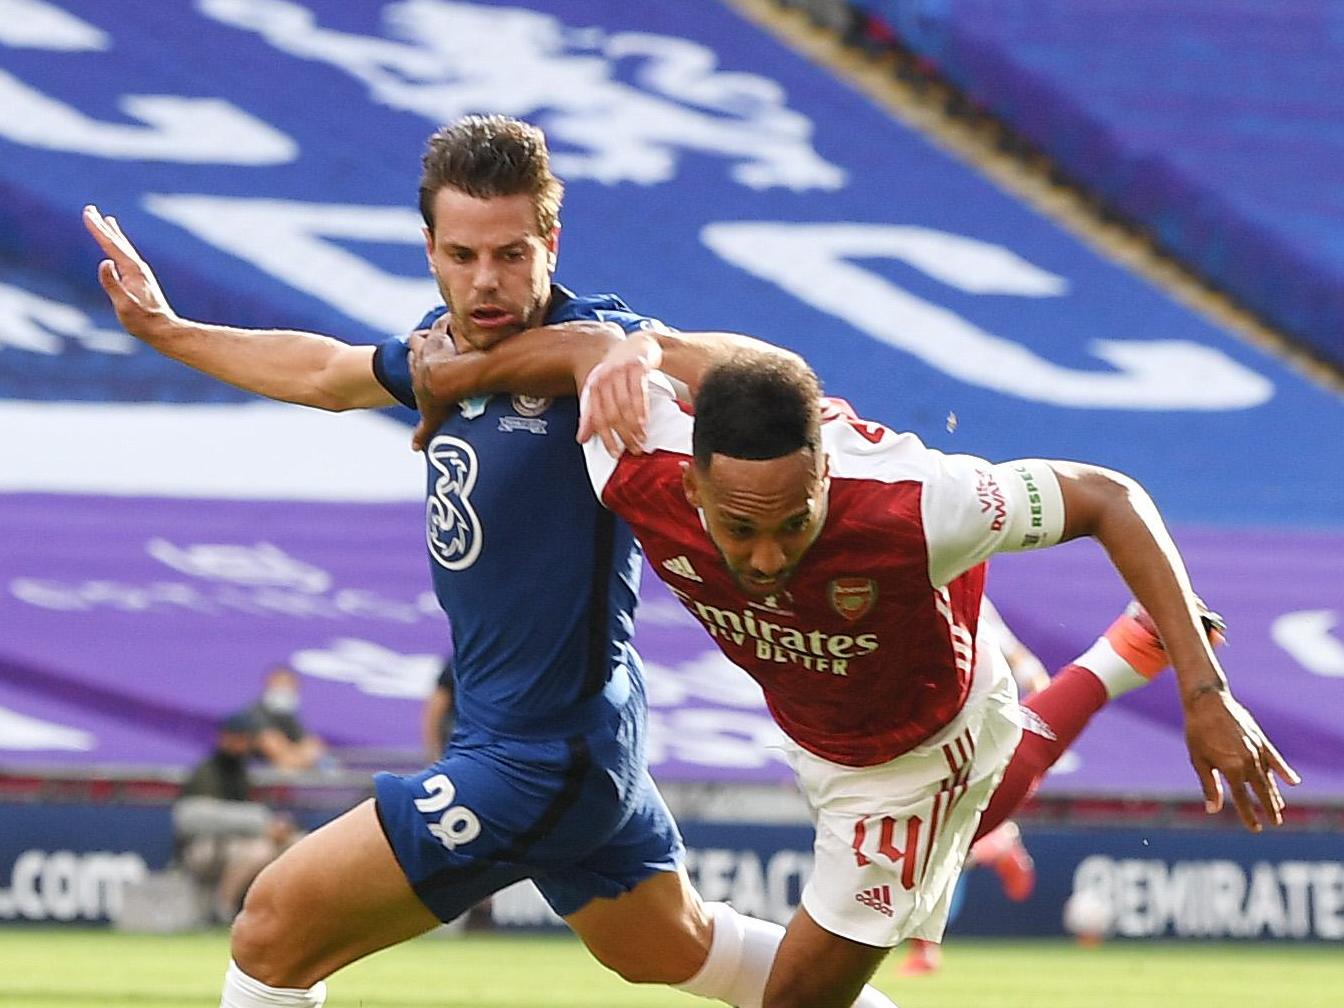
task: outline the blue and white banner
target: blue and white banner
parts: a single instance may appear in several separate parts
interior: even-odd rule
[[[1183,540],[1217,527],[1217,556],[1198,571],[1201,591],[1254,624],[1254,660],[1232,667],[1234,680],[1291,707],[1283,682],[1307,684],[1302,703],[1269,719],[1291,759],[1344,750],[1342,730],[1324,715],[1344,698],[1344,563],[1341,553],[1344,403],[1262,351],[1238,341],[1048,221],[714,0],[630,4],[611,0],[345,2],[341,0],[125,0],[0,0],[0,533],[0,760],[188,763],[208,745],[208,724],[250,694],[266,663],[292,659],[308,678],[317,728],[353,744],[414,745],[416,705],[445,646],[444,627],[425,606],[417,469],[402,411],[335,418],[261,402],[164,359],[121,334],[93,277],[98,256],[77,219],[87,201],[118,217],[185,316],[250,325],[310,327],[364,343],[407,329],[437,296],[426,272],[415,198],[422,142],[437,124],[468,112],[510,112],[545,127],[567,189],[558,278],[578,290],[617,291],[636,308],[684,328],[741,329],[804,352],[837,396],[942,448],[982,455],[1087,458],[1129,472],[1148,485]],[[696,632],[652,589],[641,639],[654,673],[656,769],[671,776],[785,778],[759,698]],[[1031,593],[995,574],[999,603],[1052,662],[1082,650],[1121,600],[1118,582],[1099,565],[1074,582],[1038,557]],[[1135,766],[1118,740],[1086,755],[1086,787],[1189,792],[1173,708],[1150,722],[1161,770]],[[1323,760],[1322,791],[1341,794],[1337,761]]]

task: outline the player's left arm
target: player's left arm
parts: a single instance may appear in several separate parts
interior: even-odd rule
[[[1224,797],[1220,777],[1226,781],[1234,804],[1247,828],[1259,832],[1261,825],[1252,794],[1269,822],[1281,825],[1284,802],[1273,775],[1292,785],[1301,779],[1282,757],[1251,714],[1233,696],[1204,629],[1185,565],[1151,497],[1136,481],[1118,472],[1075,462],[1027,460],[1003,465],[1016,473],[1017,512],[1028,528],[1039,515],[1044,539],[1030,543],[1010,537],[1000,549],[1028,548],[1087,536],[1097,539],[1134,595],[1154,620],[1176,675],[1191,761],[1201,782],[1209,813],[1220,811]]]

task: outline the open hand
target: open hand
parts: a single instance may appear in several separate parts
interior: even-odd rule
[[[1201,694],[1189,704],[1186,714],[1186,739],[1192,764],[1201,782],[1207,812],[1218,813],[1224,805],[1223,781],[1246,829],[1259,833],[1263,827],[1262,821],[1281,826],[1284,801],[1275,777],[1290,785],[1299,784],[1301,778],[1286,762],[1250,713],[1228,691],[1220,689]]]
[[[596,434],[612,457],[618,457],[623,449],[637,455],[644,452],[649,411],[649,374],[661,364],[661,350],[652,336],[637,332],[615,345],[589,373],[580,393],[580,420],[577,439],[581,444]]]
[[[449,316],[446,312],[429,329],[416,331],[409,337],[410,365],[413,391],[420,417],[412,437],[412,449],[418,452],[424,450],[446,418],[455,401],[434,395],[431,377],[436,366],[440,367],[458,354],[448,332]]]
[[[108,258],[99,263],[98,277],[123,327],[131,334],[142,339],[150,338],[155,325],[163,321],[174,321],[176,317],[150,268],[121,230],[115,217],[103,215],[95,206],[89,205],[83,209],[83,224]]]

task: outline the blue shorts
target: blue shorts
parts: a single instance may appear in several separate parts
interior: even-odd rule
[[[618,897],[655,872],[675,870],[683,862],[684,846],[675,823],[635,747],[608,733],[549,740],[522,740],[497,736],[453,742],[440,760],[413,776],[380,773],[374,778],[378,818],[399,863],[418,896],[441,921],[453,920],[485,897],[521,879],[531,878],[554,911],[565,917],[596,897]]]

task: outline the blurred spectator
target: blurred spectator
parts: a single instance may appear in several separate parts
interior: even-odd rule
[[[248,711],[232,715],[220,725],[214,750],[190,773],[172,810],[176,858],[181,867],[209,893],[211,911],[216,921],[229,922],[236,915],[246,889],[261,870],[301,835],[290,816],[274,813],[264,805],[252,800],[247,764],[256,739],[257,724]]]
[[[443,754],[455,723],[453,664],[450,658],[445,660],[434,689],[426,700],[422,713],[421,733],[424,752],[430,761],[437,761]]]
[[[442,757],[452,735],[455,720],[453,663],[450,657],[445,659],[433,690],[426,699],[422,712],[421,737],[426,757],[433,763]],[[453,922],[443,926],[442,931],[452,933],[490,929],[493,925],[491,914],[492,897],[487,897]]]
[[[327,748],[323,740],[305,729],[298,717],[300,703],[299,676],[286,665],[276,665],[266,674],[260,699],[246,712],[254,718],[256,730],[253,747],[255,754],[277,769],[285,771],[299,771],[311,769],[319,764],[327,754]]]

